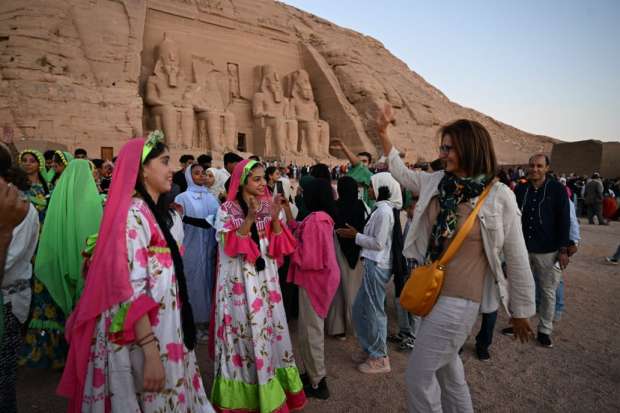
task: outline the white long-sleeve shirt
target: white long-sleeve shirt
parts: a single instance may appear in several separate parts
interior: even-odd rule
[[[362,248],[360,256],[377,262],[378,267],[385,269],[391,269],[391,254],[392,234],[394,222],[394,216],[392,210],[392,204],[388,201],[381,201],[376,203],[375,208],[364,228],[364,233],[357,233],[355,240],[356,244]]]

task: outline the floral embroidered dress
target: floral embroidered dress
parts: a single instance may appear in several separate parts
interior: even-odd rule
[[[305,400],[303,388],[295,362],[279,285],[277,261],[294,251],[296,241],[282,222],[282,232],[276,234],[271,231],[271,200],[261,200],[255,221],[259,236],[259,246],[254,242],[250,235],[243,237],[236,232],[244,221],[244,212],[235,201],[225,202],[219,209],[215,224],[219,245],[220,260],[216,286],[215,305],[215,377],[211,399],[216,409],[221,412],[274,412],[283,413],[303,407]],[[259,256],[264,259],[265,269],[257,272],[255,264]]]
[[[82,403],[82,412],[214,412],[206,396],[194,352],[188,351],[183,342],[179,298],[172,257],[163,235],[146,203],[141,199],[133,198],[127,219],[126,238],[133,295],[130,300],[103,312],[97,323],[90,354]],[[166,379],[164,390],[158,393],[141,391],[144,360],[141,348],[135,344],[134,323],[144,315],[148,313],[155,336],[158,340]],[[183,237],[182,222],[176,214],[171,232],[180,246]]]
[[[33,368],[50,368],[58,370],[63,368],[67,351],[67,344],[64,338],[65,315],[55,303],[42,282],[34,275],[32,279],[33,291],[28,328],[24,337],[24,343],[19,352],[18,365]],[[26,193],[30,201],[38,212],[40,227],[42,229],[47,210],[49,196],[40,182],[32,185]]]

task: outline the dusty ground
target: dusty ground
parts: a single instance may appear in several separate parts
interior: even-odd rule
[[[610,266],[603,263],[603,257],[612,253],[620,242],[620,223],[612,223],[610,227],[589,226],[582,223],[583,246],[565,273],[567,309],[554,334],[555,348],[546,350],[532,343],[521,345],[497,333],[492,348],[492,359],[488,362],[479,362],[473,353],[473,339],[469,338],[462,356],[476,411],[487,412],[620,412],[620,320],[618,313],[620,290],[620,266]],[[355,370],[349,355],[356,350],[355,340],[351,338],[344,342],[326,339],[326,353],[330,388],[332,396],[329,401],[310,401],[304,412],[394,412],[405,411],[404,373],[407,356],[392,348],[390,352],[393,370],[391,374],[380,376],[365,376]],[[53,394],[60,374],[23,369],[19,372],[18,395],[20,413],[64,412],[64,401]],[[206,380],[209,375],[205,348],[198,350]],[[507,324],[506,316],[502,314],[497,322],[496,333]],[[394,311],[390,308],[391,329],[394,329]]]

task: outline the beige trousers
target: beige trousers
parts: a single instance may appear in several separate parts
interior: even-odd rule
[[[305,288],[299,287],[299,310],[298,323],[299,345],[299,353],[302,360],[305,371],[308,375],[312,384],[317,385],[326,374],[324,350],[324,327],[325,321],[315,312]]]
[[[334,243],[336,248],[336,253],[341,275],[340,284],[338,289],[331,304],[329,312],[326,320],[327,334],[331,336],[336,335],[343,334],[354,335],[354,330],[352,320],[352,308],[358,291],[362,283],[363,266],[361,260],[358,260],[356,267],[352,270],[347,261],[340,248],[337,238]]]

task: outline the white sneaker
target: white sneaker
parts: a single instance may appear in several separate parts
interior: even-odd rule
[[[359,365],[358,368],[359,371],[366,374],[376,374],[387,373],[391,372],[391,368],[388,356],[380,358],[368,358],[364,363]]]

